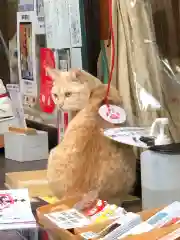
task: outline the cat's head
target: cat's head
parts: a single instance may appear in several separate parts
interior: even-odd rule
[[[66,111],[77,111],[83,109],[88,103],[93,89],[102,84],[99,79],[96,78],[84,71],[78,70],[72,70],[65,72],[61,71],[57,69],[46,68],[48,75],[53,79],[52,96],[53,100],[57,106],[58,107]]]
[[[104,99],[106,95],[107,91],[107,85],[101,83],[101,81],[90,74],[84,71],[78,70],[71,70],[67,72],[59,71],[61,70],[55,69],[47,68],[47,73],[52,77],[53,81],[52,96],[53,100],[58,107],[66,111],[78,111],[82,109],[88,105],[86,104],[91,104],[98,107],[104,104]],[[108,102],[118,105],[122,105],[122,101],[117,90],[113,87],[111,87],[108,96]]]

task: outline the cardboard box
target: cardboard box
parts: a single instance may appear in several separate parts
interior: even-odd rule
[[[8,189],[28,188],[30,197],[32,198],[35,197],[41,197],[39,196],[45,197],[49,195],[54,196],[49,188],[47,179],[46,174],[47,176],[47,171],[45,170],[41,170],[43,171],[28,171],[22,172],[6,173],[5,180],[5,184]]]
[[[45,217],[43,216],[46,214],[52,212],[59,211],[71,208],[73,207],[75,203],[81,199],[81,195],[76,197],[63,200],[58,203],[51,205],[44,206],[38,209],[37,208],[37,213],[39,224],[47,230],[50,234],[52,239],[55,240],[61,240],[59,239],[68,240],[82,240],[83,238],[80,234],[84,232],[91,231],[98,232],[102,230],[112,222],[110,220],[106,222],[88,226],[83,228],[75,229],[71,231],[64,230],[59,228]],[[128,237],[122,239],[126,240],[155,240],[159,239],[164,236],[165,236],[172,232],[176,229],[180,228],[180,224],[176,224],[178,225],[173,225],[169,227],[165,227],[160,229],[156,229],[150,232]],[[152,210],[144,211],[139,213],[141,216],[142,220],[146,220],[152,216],[156,213],[162,209],[154,209]]]
[[[48,136],[47,132],[41,131],[37,131],[37,135],[28,135],[12,132],[6,132],[4,135],[5,152],[5,156],[8,160],[9,159],[21,162],[38,160],[47,159],[49,154],[48,143]]]
[[[62,229],[60,229],[54,224],[45,217],[44,215],[49,213],[52,212],[64,210],[72,208],[74,205],[76,203],[81,200],[82,196],[76,196],[78,197],[74,197],[66,199],[65,199],[55,204],[49,205],[44,206],[37,209],[37,215],[38,223],[48,231],[48,232],[53,240],[61,240],[59,239],[68,240],[76,240],[83,239],[81,236],[77,235],[76,235],[72,232]]]

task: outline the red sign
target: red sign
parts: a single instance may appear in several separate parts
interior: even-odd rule
[[[55,105],[52,99],[51,93],[52,85],[53,87],[53,82],[52,78],[48,75],[46,71],[46,67],[56,68],[55,67],[55,60],[54,53],[51,49],[45,48],[41,48],[40,51],[40,100],[39,98],[40,107],[43,112],[51,114],[54,110],[55,109]]]

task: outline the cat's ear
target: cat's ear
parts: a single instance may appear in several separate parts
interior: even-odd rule
[[[57,69],[49,68],[51,67],[46,67],[46,72],[54,81],[60,77],[60,75],[61,71]]]
[[[83,70],[78,69],[74,69],[72,70],[71,71],[72,76],[71,78],[72,80],[82,84],[86,84],[90,90],[102,84],[100,80],[89,73]]]
[[[81,74],[81,70],[79,69],[72,69],[69,71],[71,78],[71,80],[75,82],[79,82],[79,79],[77,78],[79,78]]]
[[[91,74],[83,70],[79,73],[78,79],[79,77],[80,81],[86,83],[84,82],[88,82],[91,86],[92,83],[94,86],[97,86],[101,84],[101,81],[97,78]]]

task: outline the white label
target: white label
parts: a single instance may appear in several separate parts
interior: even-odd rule
[[[60,49],[76,47],[82,47],[81,25],[80,20],[79,0],[44,0],[45,23],[46,33],[47,43],[47,47],[49,48]]]
[[[71,46],[74,47],[81,47],[82,45],[81,29],[80,16],[79,4],[79,0],[68,0],[69,4],[69,22],[70,26],[71,40]]]
[[[47,46],[49,48],[59,49],[70,48],[71,46],[70,38],[69,21],[68,1],[66,0],[44,0],[45,23]]]
[[[56,25],[55,30],[55,48],[57,49],[70,48],[71,46],[70,36],[69,25],[69,19],[68,4],[68,0],[54,0],[54,13],[53,13],[56,19],[55,22]]]
[[[14,115],[18,123],[18,126],[16,127],[25,128],[28,126],[26,124],[24,112],[22,100],[22,95],[19,88],[19,85],[15,84],[7,84],[6,86],[11,98],[12,102],[12,106]]]
[[[37,16],[44,16],[44,1],[42,0],[36,0],[37,2],[36,1],[36,6]]]
[[[54,7],[53,3],[55,2],[52,0],[44,0],[44,7],[45,21],[46,37],[47,43],[47,47],[50,48],[54,48],[54,44],[55,38],[54,33],[55,35],[55,30],[54,28],[55,24]]]
[[[59,212],[54,212],[50,214],[44,215],[50,220],[53,222],[59,227],[63,229],[70,229],[74,228],[81,227],[88,225],[91,223],[89,219],[87,218],[82,214],[75,209],[70,209],[65,211]]]

